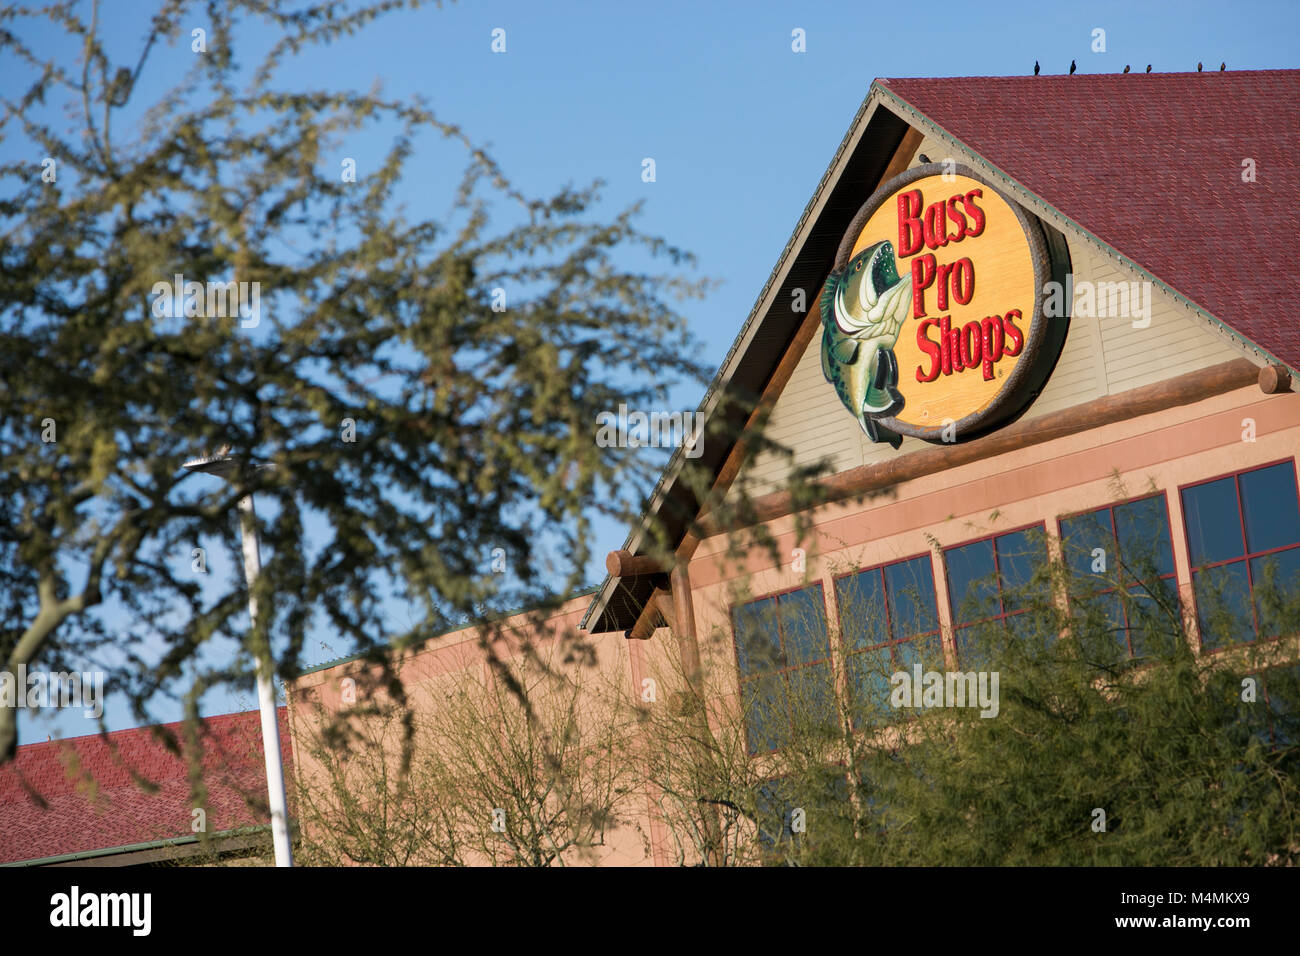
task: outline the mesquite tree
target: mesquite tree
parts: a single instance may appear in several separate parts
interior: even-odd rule
[[[0,56],[6,64],[0,133],[5,147],[0,219],[0,661],[61,669],[101,652],[113,689],[127,693],[141,720],[158,691],[184,692],[192,716],[205,689],[227,680],[250,686],[250,660],[269,645],[279,674],[292,674],[316,627],[341,654],[407,645],[487,610],[561,596],[585,580],[593,516],[638,501],[653,461],[594,441],[598,413],[619,407],[665,408],[670,385],[700,376],[677,302],[704,289],[683,274],[690,256],[634,227],[635,208],[601,216],[595,185],[529,199],[466,134],[420,102],[332,89],[287,88],[277,77],[285,62],[361,28],[396,4],[379,1],[345,13],[336,3],[163,1],[128,63],[114,62],[103,40],[97,2],[0,11]],[[243,495],[256,494],[264,552],[259,627],[249,629],[234,516]],[[408,161],[431,139],[463,152],[464,179],[442,191],[448,211],[436,220],[411,211],[432,192],[426,178],[408,176]],[[381,165],[358,169],[341,145],[361,134],[392,139]],[[220,448],[239,466],[226,482],[185,471],[182,463]],[[44,19],[76,44],[75,59],[43,54],[35,27]],[[0,753],[11,755],[17,738],[13,709],[0,708]],[[177,52],[193,63],[166,91]]]

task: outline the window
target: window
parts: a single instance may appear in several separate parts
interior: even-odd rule
[[[1032,615],[1025,614],[1042,595],[1033,590],[1035,572],[1046,563],[1045,539],[1042,524],[947,549],[944,553],[948,579],[948,588],[953,617],[959,666],[968,666],[979,656],[973,642],[973,625],[989,621],[1005,621],[1012,631],[1023,637],[1030,636]]]
[[[850,693],[852,719],[855,730],[876,720],[890,721],[895,715],[890,706],[890,675],[900,671],[911,672],[918,662],[923,670],[942,669],[943,655],[938,621],[933,573],[928,554],[861,571],[835,580],[835,587]]]
[[[833,725],[835,714],[829,644],[822,585],[818,584],[745,603],[732,610],[742,704],[744,708],[750,753],[771,752],[788,742],[793,729]]]
[[[1185,487],[1181,494],[1202,644],[1206,650],[1278,635],[1282,629],[1274,607],[1261,598],[1273,591],[1293,598],[1300,587],[1300,506],[1294,461],[1289,461]]]
[[[1143,646],[1144,625],[1162,614],[1162,608],[1176,608],[1177,591],[1167,508],[1163,493],[1061,519],[1060,524],[1064,560],[1088,602],[1096,602],[1110,621],[1125,657],[1140,657],[1153,649]]]

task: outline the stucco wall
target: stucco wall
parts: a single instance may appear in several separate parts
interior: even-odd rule
[[[632,659],[628,643],[621,634],[588,635],[577,633],[576,626],[591,599],[585,596],[572,600],[540,627],[532,627],[523,616],[511,620],[509,637],[493,644],[499,659],[518,662],[523,645],[530,641],[548,665],[558,669],[583,668],[587,686],[601,685],[601,692],[623,693],[630,703],[634,689]],[[386,696],[380,690],[370,690],[366,677],[378,675],[378,670],[352,660],[304,675],[289,685],[289,705],[297,784],[327,791],[329,782],[312,744],[323,723],[320,710],[329,715],[343,710],[344,681],[349,678],[356,682],[358,703]],[[442,636],[421,650],[401,658],[396,668],[415,714],[436,720],[444,712],[446,696],[454,691],[467,671],[484,683],[491,675],[487,656],[475,631],[467,629]],[[625,824],[608,832],[604,843],[587,859],[571,853],[565,858],[572,863],[631,866],[652,864],[649,846],[651,827],[648,804],[639,795],[625,808]],[[592,649],[591,662],[564,661],[575,638]],[[395,780],[399,743],[395,738],[385,746],[390,770]],[[492,807],[483,807],[484,828],[490,827]]]
[[[952,655],[951,618],[941,549],[994,533],[1045,521],[1048,534],[1059,535],[1058,517],[1157,491],[1166,496],[1178,583],[1185,603],[1192,600],[1186,537],[1178,488],[1185,484],[1283,460],[1295,460],[1300,447],[1300,393],[1265,395],[1254,385],[1202,401],[1072,435],[899,484],[863,502],[846,502],[818,509],[811,537],[798,543],[790,516],[769,522],[784,563],[774,567],[767,554],[753,551],[741,565],[725,558],[726,538],[718,535],[701,543],[690,566],[697,622],[718,666],[733,668],[730,608],[738,601],[821,581],[832,631],[838,622],[832,578],[850,570],[923,554],[930,555],[946,649]],[[797,545],[806,550],[806,572],[795,571],[794,551]],[[1243,440],[1248,418],[1254,425],[1255,441]]]

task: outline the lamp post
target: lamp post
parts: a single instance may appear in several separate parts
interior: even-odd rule
[[[273,667],[269,646],[257,662],[257,685],[276,867],[293,866],[287,821],[286,796],[274,691],[272,679]],[[258,607],[254,586],[261,569],[259,536],[257,531],[253,499],[251,493],[240,498],[239,507],[244,569],[249,595],[250,620],[255,629],[258,619]],[[212,456],[193,459],[182,465],[187,469],[228,479],[237,469],[237,462],[222,449]]]

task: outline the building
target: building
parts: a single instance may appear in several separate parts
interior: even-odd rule
[[[18,746],[14,760],[0,768],[0,866],[133,866],[189,860],[250,862],[249,854],[267,854],[271,841],[259,712],[255,710],[206,718],[200,734],[202,779],[207,791],[206,804],[200,807],[193,801],[187,758],[167,748],[158,731],[184,740],[181,722]],[[283,753],[289,754],[289,739],[286,709],[277,709]],[[205,848],[196,829],[205,827],[212,840]]]
[[[1286,259],[1300,170],[1300,70],[1177,74],[876,80],[873,84],[700,407],[707,416],[727,394],[760,395],[770,437],[791,449],[795,466],[830,458],[823,505],[801,515],[783,484],[791,464],[776,454],[749,454],[743,442],[691,449],[694,462],[711,470],[715,502],[746,487],[783,560],[755,547],[739,564],[725,559],[728,529],[682,479],[684,448],[668,464],[644,519],[609,560],[610,574],[574,623],[626,670],[629,690],[641,688],[649,658],[660,653],[670,624],[687,672],[706,659],[732,669],[741,692],[762,678],[746,648],[778,645],[787,668],[831,695],[870,696],[880,689],[854,677],[857,662],[897,660],[903,644],[929,642],[949,664],[962,667],[963,594],[970,581],[997,573],[1011,580],[1036,528],[1050,541],[1093,535],[1122,557],[1127,540],[1155,544],[1166,585],[1197,613],[1192,636],[1200,655],[1274,637],[1250,596],[1265,561],[1274,564],[1289,587],[1300,586],[1300,394],[1300,325],[1289,315]],[[925,597],[909,610],[909,624],[835,643],[825,635],[846,633],[843,609],[852,598],[888,603],[903,584]],[[1242,591],[1235,622],[1226,632],[1206,626],[1207,594],[1225,583]],[[747,610],[796,609],[815,625],[797,634],[762,631]],[[771,728],[759,721],[748,729],[753,753],[770,749]],[[348,664],[311,674],[312,687],[343,680]],[[662,840],[650,839],[643,862],[666,862]],[[671,558],[650,543],[655,525],[667,529]],[[795,538],[798,519],[812,520],[812,543]],[[1016,613],[995,593],[996,617]],[[725,655],[707,637],[728,636]]]

